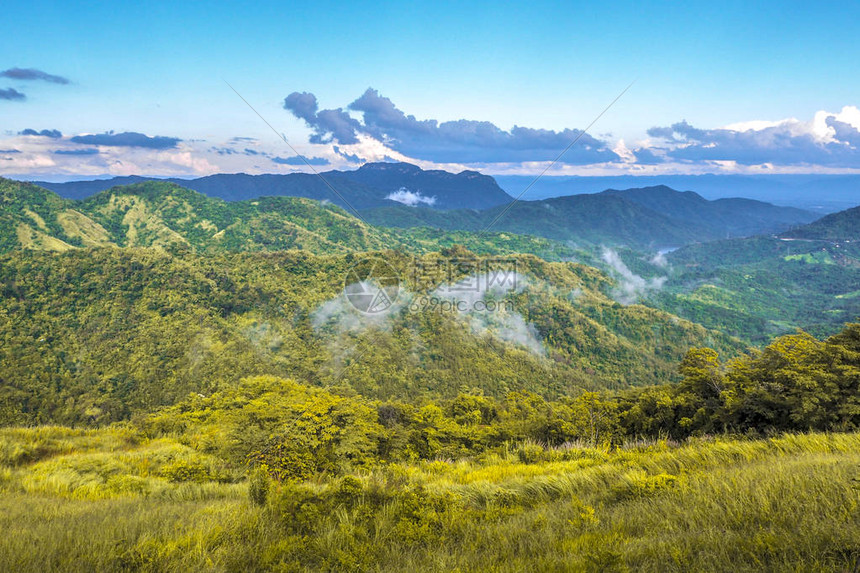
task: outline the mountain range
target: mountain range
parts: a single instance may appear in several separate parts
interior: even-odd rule
[[[226,201],[246,201],[266,196],[293,196],[331,202],[376,225],[394,227],[432,227],[447,230],[482,231],[491,226],[495,230],[540,236],[559,241],[622,244],[636,248],[663,248],[724,238],[781,232],[816,219],[816,215],[796,208],[780,207],[751,199],[725,198],[710,201],[693,192],[679,192],[663,185],[517,202],[503,191],[492,177],[468,170],[456,174],[438,170],[424,170],[408,163],[369,163],[354,171],[327,171],[320,176],[300,173],[281,175],[218,174],[191,180],[171,179],[165,181]],[[117,186],[145,182],[147,178],[133,176],[113,179],[59,183],[36,182],[66,198],[83,199]]]
[[[491,177],[468,171],[457,174],[437,170],[425,171],[407,163],[368,163],[355,171],[323,171],[324,178],[359,210],[389,204],[385,198],[402,187],[428,198],[436,197],[435,207],[442,209],[470,208],[481,209],[508,202],[528,188],[526,199],[535,200],[581,194],[594,194],[605,190],[665,186],[675,189],[691,190],[709,200],[742,197],[784,206],[794,206],[822,215],[856,206],[860,179],[858,175],[726,175],[592,176],[543,176],[536,183],[533,176],[517,175],[498,175]],[[338,202],[339,198],[316,176],[296,173],[270,175],[220,174],[194,179],[172,178],[168,180],[211,196],[231,201],[251,199],[266,195],[291,195]],[[67,198],[82,199],[114,186],[136,183],[153,178],[130,176],[58,183],[43,181],[34,182]],[[474,199],[465,189],[474,190],[476,181],[485,186],[486,196]]]
[[[386,205],[352,211],[328,201],[310,201],[296,196],[265,196],[229,202],[162,180],[146,180],[128,185],[114,186],[81,200],[65,199],[38,185],[8,182],[2,186],[8,196],[3,207],[5,231],[0,238],[0,246],[40,245],[48,249],[111,243],[122,246],[150,246],[169,243],[185,244],[198,250],[274,250],[326,243],[331,252],[345,247],[363,249],[411,245],[409,235],[434,233],[431,229],[472,234],[472,244],[486,232],[538,237],[569,246],[605,245],[657,250],[729,237],[781,232],[816,218],[811,212],[744,199],[725,199],[709,201],[692,192],[678,192],[664,186],[528,201],[508,202],[484,209],[442,209],[434,206],[409,206],[383,197],[384,191],[407,180],[424,181],[443,186],[446,180],[456,181],[460,189],[443,195],[440,187],[420,186],[434,197],[447,197],[442,204],[462,203],[487,204],[501,200],[500,192],[489,177],[428,171],[404,164],[376,164],[355,172],[364,182],[350,181],[363,195],[352,194],[346,202],[350,205]],[[297,185],[305,179],[282,176],[217,175],[195,181],[200,188],[208,188],[210,193],[234,196],[253,194],[249,187],[231,191],[231,181],[250,181],[262,185],[267,177]],[[315,185],[326,186],[319,177],[302,175]],[[303,195],[318,196],[317,190],[304,186]]]
[[[585,193],[595,193],[612,188],[621,189],[646,186],[665,185],[675,189],[692,190],[708,199],[744,197],[786,206],[793,206],[823,214],[846,209],[857,205],[857,194],[860,189],[860,174],[793,174],[759,175],[722,174],[681,175],[662,174],[656,175],[577,176],[544,176],[529,189],[529,198],[538,199]],[[534,176],[514,175],[497,175],[495,179],[503,189],[515,196],[534,181]]]
[[[479,235],[462,231],[446,232],[434,228],[390,229],[369,225],[334,204],[295,197],[263,197],[253,200],[229,202],[207,196],[166,181],[150,181],[115,187],[83,200],[65,199],[39,186],[0,178],[0,253],[22,249],[63,251],[86,247],[149,247],[190,250],[202,253],[215,253],[298,249],[317,254],[325,254],[390,249],[419,254],[462,245],[482,254],[529,253],[551,260],[570,257],[573,250],[563,244],[539,237],[498,233]]]
[[[731,237],[775,233],[816,220],[817,215],[797,208],[776,206],[754,200],[734,198],[709,201],[692,192],[679,192],[663,186],[626,190],[607,190],[601,193],[575,195],[532,201],[519,201],[511,206],[498,206],[483,210],[459,210],[443,212],[423,207],[392,206],[363,211],[362,216],[371,223],[396,227],[430,226],[450,230],[458,229],[478,232],[488,229],[541,236],[560,241],[597,244],[620,245],[649,250],[655,250]]]
[[[511,198],[498,186],[493,178],[474,171],[464,171],[456,174],[440,170],[425,170],[407,163],[369,163],[353,171],[327,171],[319,175],[301,173],[252,175],[242,174],[219,174],[193,179],[170,178],[157,180],[168,181],[211,197],[231,201],[249,200],[265,196],[292,196],[332,202],[349,210],[388,206],[414,202],[440,209],[483,209],[509,202]],[[116,186],[133,184],[155,179],[137,176],[60,183],[40,182],[33,183],[71,199],[83,199]]]

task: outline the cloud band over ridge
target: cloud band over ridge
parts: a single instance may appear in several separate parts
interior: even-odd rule
[[[646,130],[649,138],[628,149],[620,142],[614,148],[606,141],[575,129],[549,130],[516,126],[506,131],[490,122],[464,119],[442,122],[432,119],[420,120],[403,112],[388,98],[371,88],[344,108],[320,109],[315,94],[295,91],[285,98],[283,107],[311,127],[310,144],[333,145],[336,154],[345,156],[338,146],[355,145],[368,138],[405,157],[428,162],[491,165],[551,161],[575,139],[580,139],[559,161],[559,165],[620,167],[627,166],[654,169],[669,168],[724,169],[756,167],[771,169],[775,166],[821,168],[860,168],[860,109],[848,105],[839,113],[818,112],[810,122],[788,119],[774,122],[755,121],[708,129],[696,127],[685,121]]]
[[[751,122],[714,129],[702,129],[693,126],[684,120],[666,127],[654,127],[648,130],[648,135],[662,141],[666,159],[684,162],[725,161],[749,166],[767,164],[786,166],[813,165],[832,167],[860,167],[860,109],[847,105],[839,113],[818,112],[811,121],[803,122],[796,119],[789,119],[773,122]]]
[[[340,108],[319,110],[316,95],[306,92],[294,92],[285,98],[283,107],[308,125],[313,130],[310,143],[350,145],[358,143],[360,135],[371,137],[397,152],[413,158],[442,163],[484,163],[546,161],[555,159],[562,150],[578,137],[577,144],[565,154],[560,163],[579,165],[617,161],[619,157],[606,142],[574,129],[556,131],[515,126],[509,130],[504,130],[490,122],[463,119],[441,123],[434,119],[420,120],[403,112],[388,98],[381,96],[377,90],[369,88],[363,95],[348,105],[346,110]],[[363,121],[359,121],[350,115],[349,110],[361,114]]]

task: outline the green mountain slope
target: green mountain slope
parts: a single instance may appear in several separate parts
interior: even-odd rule
[[[687,244],[701,239],[702,234],[694,225],[675,220],[625,199],[608,196],[576,195],[539,201],[519,201],[510,208],[498,207],[482,211],[462,210],[444,212],[420,207],[389,207],[367,210],[362,215],[373,224],[397,227],[430,226],[448,230],[461,229],[474,232],[481,231],[492,223],[492,230],[534,235],[556,240],[587,244],[627,245],[635,248],[650,249]]]
[[[495,233],[478,236],[465,232],[443,233],[436,228],[394,229],[374,228],[332,204],[294,197],[264,197],[253,200],[228,203],[164,181],[150,181],[112,188],[82,201],[66,200],[43,188],[0,178],[0,253],[22,248],[61,251],[77,247],[97,247],[102,246],[176,248],[208,253],[299,249],[321,254],[393,248],[420,254],[459,244],[481,254],[532,253],[551,259],[569,257],[573,251],[565,245],[542,238]]]
[[[813,239],[835,241],[853,241],[860,240],[860,206],[828,215],[810,224],[787,231],[782,236],[788,238]]]
[[[597,244],[625,245],[650,249],[690,243],[700,239],[700,234],[694,225],[676,220],[626,200],[608,196],[578,195],[531,202],[518,203],[498,220],[498,228],[521,233],[529,229],[534,234],[560,240],[582,240]],[[494,220],[501,212],[501,208],[487,211],[488,220]]]
[[[336,207],[301,198],[264,198],[252,201],[229,203],[169,183],[159,182],[146,182],[105,191],[80,203],[81,210],[111,230],[111,240],[119,246],[140,247],[182,245],[201,251],[282,250],[292,248],[301,248],[319,252],[341,252],[345,250],[363,250],[385,248],[387,238],[384,233],[371,228]]]
[[[383,322],[351,312],[342,295],[345,276],[358,259],[353,254],[319,257],[295,251],[221,256],[172,255],[164,251],[127,248],[13,253],[0,257],[0,410],[4,423],[110,421],[180,399],[192,391],[205,393],[247,375],[270,374],[290,377],[318,386],[331,385],[378,397],[452,396],[463,388],[478,388],[492,396],[523,388],[553,397],[586,388],[622,387],[675,380],[677,363],[690,346],[713,345],[731,354],[743,348],[738,343],[665,313],[642,306],[622,306],[605,296],[613,282],[595,269],[569,263],[548,263],[527,255],[516,260],[525,286],[505,298],[510,304],[497,314],[454,312],[425,302],[437,286],[418,285],[410,277],[416,261],[393,251],[378,254],[396,268],[405,282],[400,303]],[[433,266],[441,259],[437,254],[418,262]]]
[[[813,213],[795,208],[775,206],[769,203],[743,198],[727,198],[710,201],[692,191],[678,192],[664,185],[650,187],[603,191],[600,195],[609,195],[626,199],[672,218],[694,224],[710,231],[715,238],[743,237],[782,231],[790,227],[813,221],[818,216]]]
[[[47,190],[33,185],[0,178],[0,252],[21,248],[56,250],[60,251],[83,245],[81,238],[85,233],[79,233],[77,237],[67,233],[63,223],[67,221],[66,226],[77,223],[77,214],[72,208],[73,202],[61,198]],[[89,224],[81,224],[85,228],[90,229]],[[98,234],[98,230],[93,230],[93,234]]]
[[[685,247],[667,255],[668,268],[651,270],[669,276],[663,290],[651,296],[650,304],[691,320],[756,343],[766,342],[774,336],[801,328],[819,336],[833,335],[845,322],[857,320],[860,310],[860,244],[814,240],[787,240],[771,237],[754,237],[719,241]]]
[[[365,219],[375,224],[396,227],[430,226],[448,230],[459,229],[478,232],[492,223],[492,229],[538,236],[581,244],[623,246],[644,250],[652,250],[720,239],[730,236],[745,236],[784,230],[794,225],[811,221],[816,216],[801,210],[782,207],[745,199],[729,199],[709,201],[691,192],[681,193],[664,186],[568,196],[534,201],[519,201],[511,207],[501,206],[479,211],[475,210],[440,211],[423,207],[393,206],[364,210]]]

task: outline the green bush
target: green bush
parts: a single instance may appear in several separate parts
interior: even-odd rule
[[[516,451],[517,456],[520,462],[529,464],[538,462],[542,460],[545,454],[545,448],[539,444],[531,442],[520,444]]]
[[[159,475],[174,483],[191,481],[201,483],[213,479],[206,466],[201,462],[194,460],[189,460],[177,459],[161,467]]]

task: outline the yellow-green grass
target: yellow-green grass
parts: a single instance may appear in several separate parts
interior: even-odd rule
[[[683,443],[641,443],[613,450],[581,447],[547,450],[534,444],[512,445],[507,451],[472,460],[380,465],[353,480],[325,475],[303,484],[272,484],[266,505],[258,506],[249,501],[246,482],[230,483],[237,470],[219,466],[218,460],[166,439],[149,441],[124,428],[87,431],[41,428],[0,431],[3,456],[0,472],[0,569],[12,571],[139,570],[150,571],[356,570],[399,571],[854,571],[860,552],[860,434],[802,434],[755,440],[719,438]],[[209,473],[169,474],[171,464],[205,468]],[[141,479],[146,487],[117,489],[110,479]],[[7,452],[35,450],[42,454],[28,458]],[[80,476],[92,481],[70,488]]]

